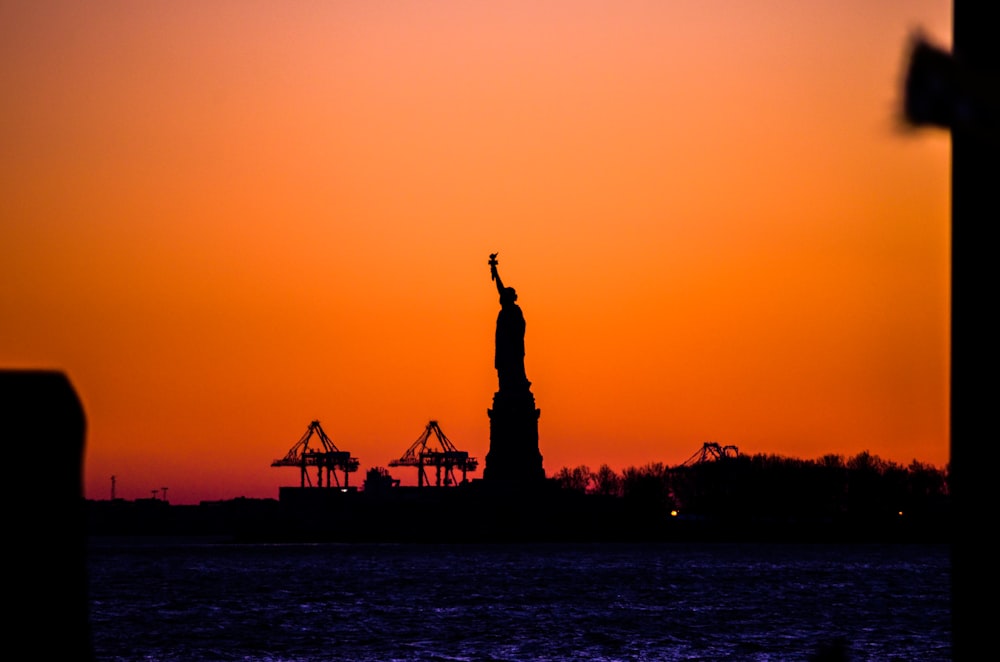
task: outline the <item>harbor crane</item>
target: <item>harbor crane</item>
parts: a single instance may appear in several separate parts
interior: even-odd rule
[[[684,462],[681,466],[690,466],[709,461],[738,457],[739,453],[736,445],[729,445],[723,446],[716,442],[705,442],[702,448]]]
[[[467,452],[458,450],[442,431],[436,421],[431,420],[421,435],[408,449],[401,458],[389,462],[390,467],[411,466],[418,467],[418,487],[430,484],[425,468],[432,465],[436,471],[435,485],[439,487],[459,484],[455,476],[455,469],[461,470],[462,476],[461,483],[466,481],[468,472],[475,471],[478,466],[478,459],[469,456]],[[433,449],[428,445],[433,434],[441,449]]]
[[[295,466],[301,469],[301,487],[312,486],[308,473],[309,467],[316,467],[316,487],[324,487],[324,472],[325,474],[325,487],[341,487],[340,481],[337,475],[337,469],[343,473],[343,487],[348,487],[349,474],[357,471],[359,467],[359,460],[346,451],[341,451],[326,434],[318,420],[314,420],[309,425],[306,432],[284,457],[273,461],[271,467]],[[308,446],[314,435],[320,441],[312,447]]]

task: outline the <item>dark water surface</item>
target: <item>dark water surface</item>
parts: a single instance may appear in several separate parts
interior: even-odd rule
[[[841,640],[850,660],[951,660],[950,559],[947,545],[856,545],[724,544],[372,545],[94,544],[90,549],[91,621],[98,660],[197,661],[426,660],[809,660],[823,645]]]

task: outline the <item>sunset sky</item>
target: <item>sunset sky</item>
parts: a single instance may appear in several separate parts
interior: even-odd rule
[[[919,27],[937,45],[950,46],[951,2],[943,0],[423,2],[0,2],[0,367],[63,369],[78,390],[88,417],[84,491],[89,498],[119,497],[144,499],[165,486],[171,503],[278,495],[278,486],[299,484],[297,469],[273,467],[317,418],[336,444],[361,459],[356,485],[367,470],[401,456],[432,418],[459,448],[485,460],[494,390],[493,335],[499,305],[486,260],[495,251],[504,283],[516,288],[527,323],[526,366],[538,407],[544,469],[681,463],[710,440],[753,452],[808,458],[866,451],[900,463],[947,464],[950,253],[950,142],[943,133],[904,130],[899,121],[900,85],[909,37]],[[392,469],[405,485],[415,483],[414,470]]]

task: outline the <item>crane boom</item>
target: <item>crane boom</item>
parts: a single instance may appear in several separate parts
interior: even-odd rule
[[[431,420],[420,435],[400,458],[389,462],[391,467],[408,466],[418,467],[418,486],[422,487],[425,483],[429,484],[424,468],[431,465],[437,470],[436,481],[437,486],[457,484],[454,474],[456,468],[462,472],[462,482],[466,481],[467,473],[477,469],[479,461],[467,452],[459,450],[448,438],[435,420]],[[428,445],[433,435],[441,449],[436,450]]]
[[[711,460],[721,460],[727,458],[731,458],[738,457],[739,453],[736,445],[729,445],[723,446],[716,442],[705,442],[702,447],[683,463],[682,466],[689,466],[705,462]]]
[[[283,458],[276,459],[271,463],[271,467],[299,466],[301,473],[301,484],[304,488],[307,483],[311,485],[307,469],[309,467],[317,467],[317,487],[323,487],[325,471],[326,487],[341,486],[335,470],[339,470],[343,473],[344,487],[348,486],[349,474],[357,471],[359,467],[359,460],[346,451],[340,451],[326,433],[318,420],[313,420],[302,437],[294,444]],[[311,449],[309,445],[314,436],[320,441]]]

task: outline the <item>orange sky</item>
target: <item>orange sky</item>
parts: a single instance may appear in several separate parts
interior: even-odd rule
[[[456,445],[485,460],[496,374],[491,363],[498,305],[486,258],[497,250],[504,283],[516,287],[527,322],[526,365],[538,406],[544,468],[683,462],[707,441],[802,458],[867,451],[898,462],[948,462],[949,142],[946,134],[902,131],[898,125],[899,85],[909,33],[919,26],[942,47],[950,44],[951,2],[899,0],[604,2],[6,2],[0,2],[0,367],[64,369],[80,393],[89,419],[84,487],[89,498],[108,498],[113,474],[119,498],[143,498],[166,485],[170,502],[277,496],[279,486],[299,483],[296,469],[271,467],[318,418],[338,446],[361,459],[361,472],[399,457],[433,418]],[[406,484],[416,481],[412,470],[392,470]]]

